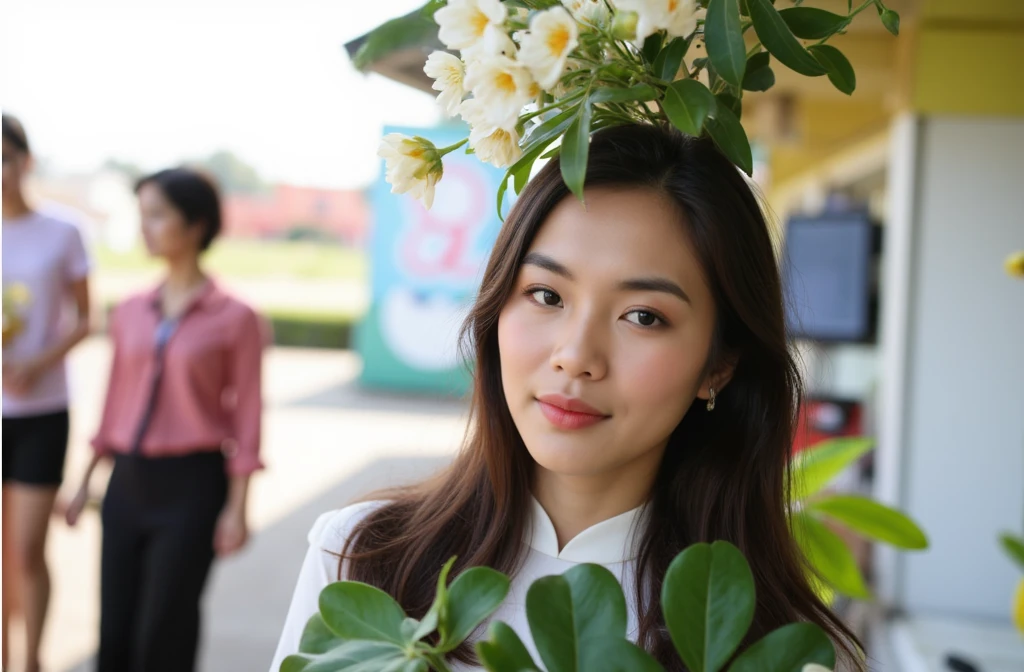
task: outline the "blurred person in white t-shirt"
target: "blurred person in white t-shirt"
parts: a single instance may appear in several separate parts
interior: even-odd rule
[[[2,216],[3,338],[2,366],[3,626],[3,669],[8,669],[8,622],[12,605],[21,605],[27,637],[25,671],[34,672],[40,669],[39,651],[50,591],[50,580],[44,552],[49,519],[62,478],[69,434],[68,393],[64,357],[89,333],[88,257],[78,227],[61,217],[36,211],[25,199],[23,184],[32,162],[28,140],[20,121],[4,113],[2,117]]]

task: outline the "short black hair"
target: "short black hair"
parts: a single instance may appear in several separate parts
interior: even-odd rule
[[[219,193],[216,183],[209,176],[190,168],[181,167],[162,170],[139,179],[134,187],[137,195],[142,187],[148,184],[156,185],[168,200],[182,213],[189,225],[198,225],[203,227],[203,233],[200,243],[200,251],[207,250],[222,228],[222,213]]]
[[[22,124],[17,118],[12,115],[4,113],[2,116],[2,138],[12,144],[20,151],[30,155],[30,148],[26,133]]]

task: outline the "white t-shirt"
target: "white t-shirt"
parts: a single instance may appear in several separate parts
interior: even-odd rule
[[[602,522],[582,531],[559,551],[555,529],[548,515],[535,499],[531,499],[531,522],[527,536],[528,550],[522,569],[513,577],[509,594],[491,619],[503,621],[515,630],[537,662],[541,662],[530,634],[525,607],[527,589],[536,579],[564,572],[580,563],[602,564],[613,573],[624,587],[627,606],[627,637],[635,642],[638,634],[638,620],[635,599],[635,540],[641,521],[643,506]],[[309,536],[310,546],[304,561],[279,643],[270,670],[277,672],[284,658],[298,651],[302,632],[309,618],[318,611],[318,598],[322,589],[338,578],[338,553],[357,524],[384,503],[377,501],[357,504],[321,515],[313,526]],[[453,663],[451,667],[455,672],[479,669]],[[485,636],[487,624],[476,632]]]
[[[88,275],[90,264],[81,235],[76,225],[53,215],[33,212],[23,217],[3,220],[2,229],[2,279],[4,296],[11,299],[13,310],[21,324],[21,329],[3,348],[3,362],[14,362],[33,357],[53,346],[65,334],[63,318],[72,299],[70,286]],[[4,417],[18,417],[42,414],[64,410],[69,406],[65,366],[62,362],[41,374],[34,388],[26,396],[13,396],[4,391],[2,395],[2,413]]]

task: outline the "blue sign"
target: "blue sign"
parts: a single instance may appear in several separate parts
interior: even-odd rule
[[[356,345],[364,361],[360,382],[369,387],[461,394],[468,388],[470,377],[457,352],[458,333],[479,287],[480,278],[501,224],[495,209],[496,192],[505,173],[458,149],[444,157],[444,176],[437,185],[432,209],[426,210],[419,201],[407,195],[394,195],[382,174],[371,191],[372,221],[370,249],[371,279],[371,303],[369,313],[356,333]],[[423,136],[443,148],[466,137],[465,127],[447,126],[433,129],[386,127],[383,132]]]

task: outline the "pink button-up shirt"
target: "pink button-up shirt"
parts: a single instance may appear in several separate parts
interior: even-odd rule
[[[139,449],[142,455],[152,457],[175,456],[204,451],[222,450],[226,456],[226,470],[231,475],[245,475],[263,467],[259,458],[261,426],[261,358],[269,331],[264,322],[252,308],[220,290],[210,281],[182,314],[163,352],[163,369]],[[115,352],[101,425],[91,444],[99,454],[130,453],[149,404],[158,367],[157,329],[162,319],[158,289],[127,299],[113,311],[110,330]]]

